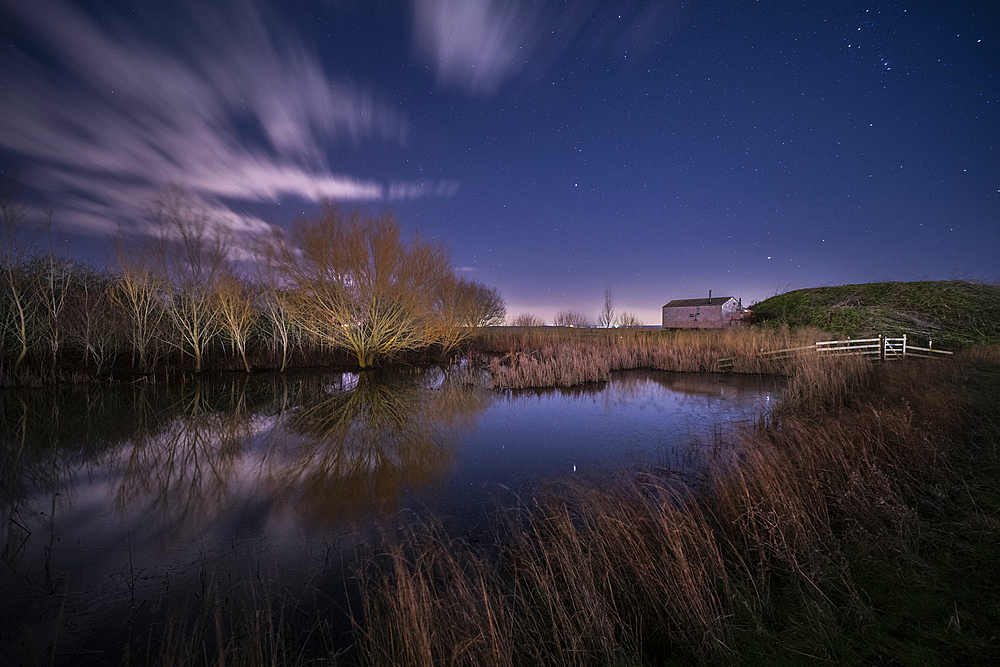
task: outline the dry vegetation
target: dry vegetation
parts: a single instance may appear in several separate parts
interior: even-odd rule
[[[293,365],[371,366],[406,359],[442,358],[461,346],[479,327],[502,323],[506,308],[497,290],[456,275],[444,247],[415,238],[405,241],[392,214],[374,215],[327,206],[316,218],[299,220],[291,237],[276,236],[259,251],[266,260],[254,275],[245,274],[227,253],[228,243],[218,223],[204,208],[178,188],[168,188],[154,204],[152,219],[157,236],[131,247],[120,233],[113,241],[113,266],[103,269],[69,259],[21,239],[27,215],[8,194],[0,194],[0,386],[32,385],[115,375],[166,374],[177,371],[280,369]]]
[[[961,387],[978,364],[998,364],[1000,351],[981,348],[963,362],[912,362],[874,366],[863,360],[799,358],[783,405],[754,428],[712,450],[707,462],[712,473],[699,488],[689,488],[666,470],[626,476],[602,486],[572,484],[547,492],[529,506],[500,516],[487,545],[451,537],[434,524],[412,527],[404,539],[390,539],[360,573],[366,595],[360,636],[367,665],[433,665],[786,664],[791,663],[892,664],[898,648],[879,628],[876,616],[883,591],[857,584],[876,562],[908,566],[935,540],[953,540],[954,534],[932,535],[920,515],[931,506],[942,512],[950,488],[967,492],[958,470],[968,449],[961,439],[971,415]],[[1000,657],[1000,647],[988,631],[938,639],[948,619],[938,619],[928,638],[931,664],[992,664],[965,661],[970,655]],[[983,609],[954,606],[954,620],[985,613],[985,628],[999,618],[994,595]],[[991,434],[979,453],[996,466],[997,413],[993,405]],[[997,540],[995,518],[990,539]]]
[[[353,652],[345,657],[342,613],[321,596],[301,598],[254,583],[245,602],[234,602],[230,592],[207,590],[194,612],[176,611],[134,641],[125,662],[156,664],[574,665],[893,664],[989,665],[1000,659],[996,551],[1000,546],[997,445],[1000,440],[1000,348],[983,346],[968,349],[954,361],[917,360],[877,364],[854,358],[797,357],[785,362],[790,382],[779,407],[751,427],[696,450],[709,474],[693,483],[663,468],[624,473],[601,483],[556,483],[522,506],[498,511],[490,527],[461,538],[436,521],[413,523],[384,538],[358,565]],[[796,341],[722,332],[706,336],[702,344],[682,333],[667,338],[690,346],[690,367],[711,362],[712,355],[764,342],[784,345]],[[541,330],[517,338],[520,344],[541,347],[574,334]],[[337,424],[310,421],[306,410],[302,427],[329,433]],[[592,347],[609,346],[607,335],[587,333]],[[366,412],[383,399],[373,394]]]
[[[612,370],[645,369],[700,372],[718,370],[720,358],[731,359],[733,371],[744,373],[790,373],[795,359],[769,360],[761,356],[762,351],[800,347],[827,338],[820,330],[802,329],[792,332],[787,329],[732,328],[723,330],[675,332],[628,329],[587,329],[515,327],[484,330],[476,337],[472,349],[490,369],[494,389],[518,389],[536,387],[567,386],[607,380]]]

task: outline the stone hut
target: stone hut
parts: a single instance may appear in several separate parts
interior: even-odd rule
[[[710,290],[708,298],[673,300],[662,307],[662,328],[667,329],[699,329],[722,328],[740,323],[746,311],[742,306],[741,300],[731,296],[712,297]]]

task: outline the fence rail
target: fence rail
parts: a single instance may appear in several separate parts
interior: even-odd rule
[[[899,359],[907,357],[928,358],[941,358],[954,353],[950,351],[933,349],[930,342],[927,347],[919,347],[908,343],[906,334],[901,337],[892,337],[881,335],[875,338],[822,341],[806,346],[761,352],[760,356],[769,359],[781,359],[790,357],[798,353],[812,352],[828,356],[863,356],[874,359],[887,360]],[[735,360],[731,358],[722,358],[718,360],[719,370],[725,372],[732,371]]]

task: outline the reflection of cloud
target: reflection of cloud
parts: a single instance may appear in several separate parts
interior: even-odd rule
[[[332,172],[325,150],[339,141],[359,146],[365,141],[404,142],[406,122],[396,109],[362,86],[327,76],[314,52],[249,0],[238,0],[223,7],[195,2],[169,4],[174,16],[150,15],[143,8],[128,17],[103,13],[101,20],[61,0],[40,3],[0,0],[0,33],[22,49],[9,49],[0,76],[0,147],[34,164],[31,184],[58,198],[55,202],[61,218],[68,218],[83,231],[104,233],[124,219],[144,218],[157,187],[170,181],[207,200],[273,201],[289,195],[315,201],[325,198],[348,200],[378,199],[387,195],[383,184]],[[415,196],[437,193],[420,190]]]
[[[474,96],[492,96],[508,80],[522,73],[537,77],[576,42],[587,49],[607,51],[615,59],[648,55],[675,9],[668,3],[646,3],[624,0],[603,4],[598,12],[598,0],[534,0],[416,0],[414,6],[415,44],[418,55],[434,66],[440,85],[459,87]]]

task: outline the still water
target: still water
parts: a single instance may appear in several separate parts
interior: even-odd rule
[[[101,646],[127,642],[145,618],[147,623],[171,600],[209,594],[209,589],[252,579],[299,586],[340,562],[375,531],[424,512],[448,517],[455,531],[473,531],[499,503],[525,502],[540,483],[569,476],[610,477],[625,469],[646,466],[683,470],[692,466],[692,443],[710,442],[724,429],[756,419],[779,395],[778,381],[770,378],[642,372],[620,373],[607,383],[571,389],[507,393],[492,392],[477,371],[433,369],[392,375],[324,373],[207,379],[173,387],[131,385],[2,392],[2,442],[0,446],[0,498],[3,556],[0,573],[0,659],[33,661],[50,655],[72,663],[72,656],[101,655]]]

